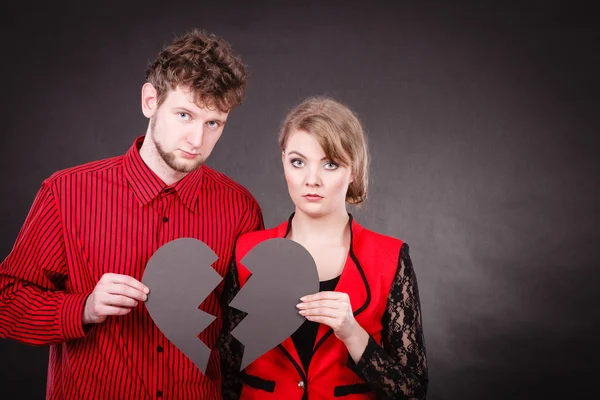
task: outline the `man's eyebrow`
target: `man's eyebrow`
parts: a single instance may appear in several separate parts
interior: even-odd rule
[[[188,113],[189,114],[193,116],[197,115],[192,111],[193,110],[187,108],[183,106],[177,106],[172,108],[173,111],[182,112]]]
[[[196,119],[197,115],[193,110],[192,110],[183,106],[177,106],[172,108],[173,111],[182,112],[188,113],[189,114]],[[223,125],[226,124],[226,119],[220,118],[221,117],[217,117],[213,118],[210,118],[209,121],[213,121],[218,122]]]

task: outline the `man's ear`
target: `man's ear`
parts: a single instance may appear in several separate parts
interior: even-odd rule
[[[156,113],[157,107],[157,92],[154,86],[150,83],[145,83],[142,88],[141,93],[142,112],[147,118],[151,118]]]

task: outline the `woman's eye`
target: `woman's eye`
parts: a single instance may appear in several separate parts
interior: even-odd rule
[[[333,170],[338,168],[339,166],[339,165],[333,162],[326,162],[325,164],[325,168],[328,169]]]
[[[295,167],[302,167],[304,164],[303,160],[295,159],[291,161],[291,164]]]

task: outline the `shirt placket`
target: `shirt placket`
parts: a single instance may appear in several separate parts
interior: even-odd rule
[[[171,211],[174,195],[174,188],[164,188],[160,194],[160,200],[158,206],[159,217],[157,233],[157,242],[159,248],[169,241],[172,236],[171,232],[172,228],[170,218]],[[167,340],[163,334],[160,333],[156,350],[157,370],[155,393],[156,400],[161,400],[167,398],[166,393],[166,388],[169,384],[166,379],[167,377],[168,351],[167,353],[168,345]]]

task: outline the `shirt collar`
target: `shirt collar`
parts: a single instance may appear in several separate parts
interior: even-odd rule
[[[127,152],[124,157],[124,174],[137,199],[141,205],[147,204],[159,195],[164,190],[174,190],[183,202],[191,211],[195,211],[197,207],[197,199],[200,191],[199,189],[202,182],[203,170],[203,166],[189,173],[183,178],[172,185],[168,187],[145,163],[139,153],[145,137],[140,135],[134,142]]]

